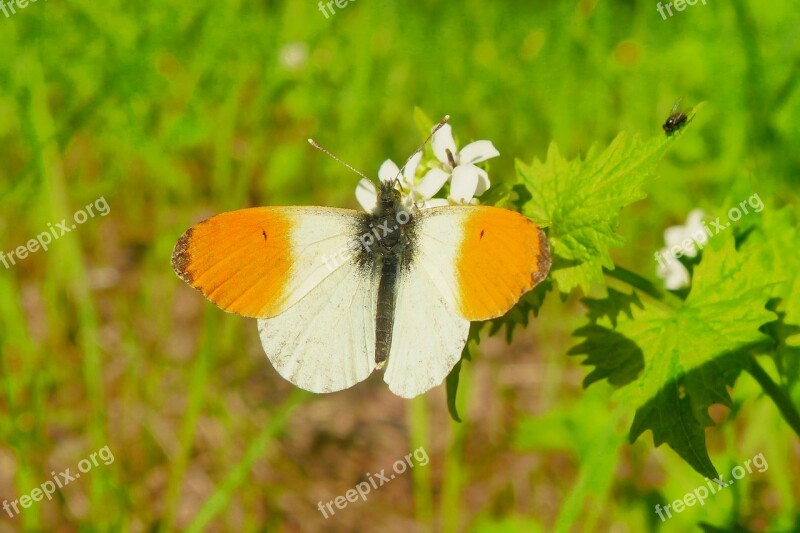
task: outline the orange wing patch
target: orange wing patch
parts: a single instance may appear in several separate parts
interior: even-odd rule
[[[273,316],[282,310],[286,295],[286,287],[294,261],[291,244],[292,221],[283,210],[267,208],[244,209],[220,214],[197,224],[185,232],[178,241],[172,255],[172,264],[179,277],[202,293],[210,300],[225,311],[256,318]]]
[[[550,253],[544,233],[537,225],[518,213],[504,209],[483,206],[472,211],[463,223],[463,237],[457,257],[456,270],[459,282],[460,312],[464,318],[473,321],[494,318],[506,313],[519,299],[523,294],[531,289],[546,277],[551,265]]]

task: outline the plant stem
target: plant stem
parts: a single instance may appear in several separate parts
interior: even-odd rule
[[[767,395],[771,398],[778,408],[784,419],[789,425],[798,437],[800,437],[800,414],[791,399],[781,387],[776,383],[772,379],[753,357],[747,370],[761,386]]]

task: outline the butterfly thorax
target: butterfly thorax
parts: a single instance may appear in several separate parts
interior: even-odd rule
[[[407,230],[406,226],[411,222],[411,216],[404,208],[398,192],[390,184],[382,183],[379,196],[378,207],[372,218],[371,225],[379,232],[377,236],[378,242],[377,248],[383,255],[400,252],[405,243]]]

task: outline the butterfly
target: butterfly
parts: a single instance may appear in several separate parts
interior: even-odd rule
[[[257,207],[222,213],[192,226],[178,240],[172,256],[172,266],[179,277],[225,311],[257,319],[262,348],[278,373],[296,386],[317,393],[340,391],[364,380],[376,369],[384,368],[384,380],[392,392],[404,398],[415,397],[442,383],[462,355],[471,322],[491,319],[505,314],[523,295],[546,277],[552,261],[544,232],[520,213],[490,206],[462,205],[419,209],[406,207],[393,183],[384,181],[378,186],[378,205],[373,213],[328,207]]]

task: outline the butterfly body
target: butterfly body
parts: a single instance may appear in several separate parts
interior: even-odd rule
[[[377,299],[375,363],[381,368],[389,355],[391,349],[395,302],[395,292],[398,270],[403,265],[408,266],[412,253],[409,235],[413,227],[413,216],[405,210],[396,191],[388,183],[381,183],[377,213],[368,217],[370,229],[378,228],[379,240],[373,251],[367,253],[374,257],[373,261],[380,265],[380,279]]]

